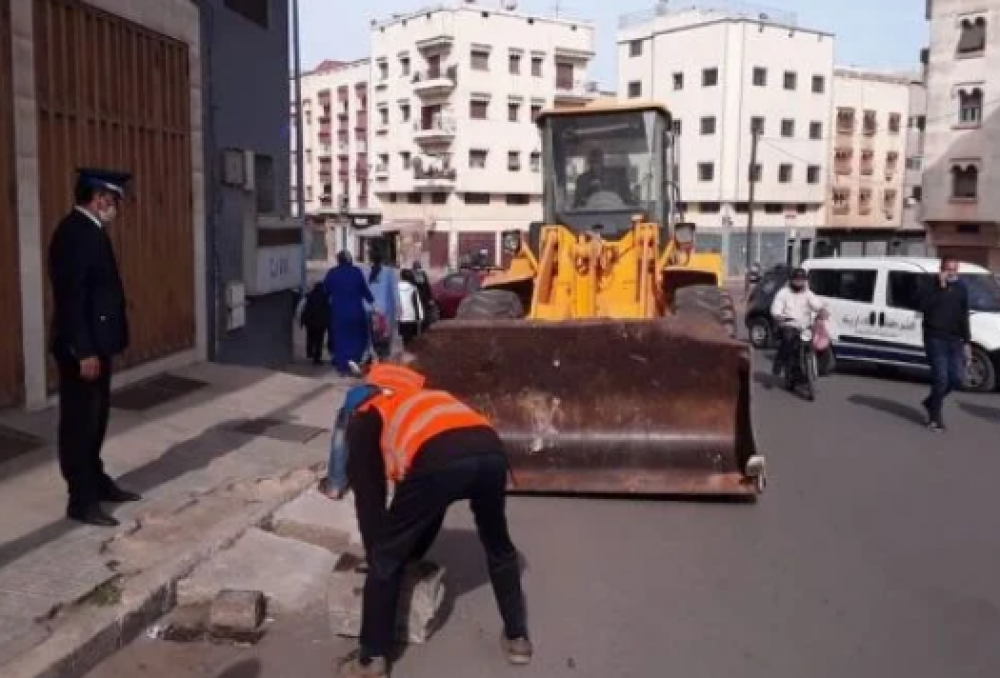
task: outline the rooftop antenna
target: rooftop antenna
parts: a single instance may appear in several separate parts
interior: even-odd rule
[[[554,16],[557,18],[561,17],[564,7],[564,3],[559,0],[555,0],[553,7]]]

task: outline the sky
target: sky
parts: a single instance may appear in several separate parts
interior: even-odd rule
[[[836,52],[837,65],[896,70],[919,68],[919,51],[927,43],[928,27],[924,17],[925,0],[765,0],[752,3],[795,13],[800,26],[831,32],[837,35]],[[325,59],[352,60],[368,56],[371,19],[387,19],[394,13],[411,12],[428,6],[453,3],[431,0],[300,0],[303,69],[309,69]],[[593,65],[592,75],[604,88],[615,88],[616,50],[615,37],[619,15],[648,9],[656,5],[654,0],[519,0],[519,11],[554,16],[558,6],[560,16],[590,21],[596,25],[598,55]],[[671,6],[697,5],[697,0],[671,0]],[[500,7],[500,0],[478,0],[480,5]]]

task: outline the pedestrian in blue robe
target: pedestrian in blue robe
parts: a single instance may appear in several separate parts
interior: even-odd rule
[[[330,325],[333,365],[341,376],[346,376],[350,373],[349,366],[350,362],[361,363],[369,343],[368,318],[364,303],[374,304],[374,298],[360,269],[354,265],[350,253],[342,250],[337,256],[337,265],[330,269],[324,280],[324,287],[330,303],[331,316]]]

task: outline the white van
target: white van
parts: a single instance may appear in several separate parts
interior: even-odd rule
[[[940,259],[900,257],[811,258],[802,265],[809,273],[809,288],[827,303],[830,314],[828,325],[835,356],[838,361],[859,361],[901,367],[927,368],[922,335],[922,320],[917,304],[921,289],[933,283],[940,266]],[[979,266],[962,263],[958,274],[968,290],[970,303],[970,325],[974,358],[968,369],[967,386],[969,390],[984,392],[996,390],[1000,361],[1000,284],[989,271]]]

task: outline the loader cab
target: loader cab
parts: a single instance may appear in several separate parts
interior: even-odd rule
[[[546,223],[563,225],[577,232],[597,231],[604,237],[615,239],[629,231],[635,215],[642,215],[644,221],[656,223],[665,229],[670,222],[671,198],[676,182],[673,176],[673,138],[669,113],[661,105],[600,105],[574,109],[559,109],[543,113],[539,118],[545,162],[544,210]]]

